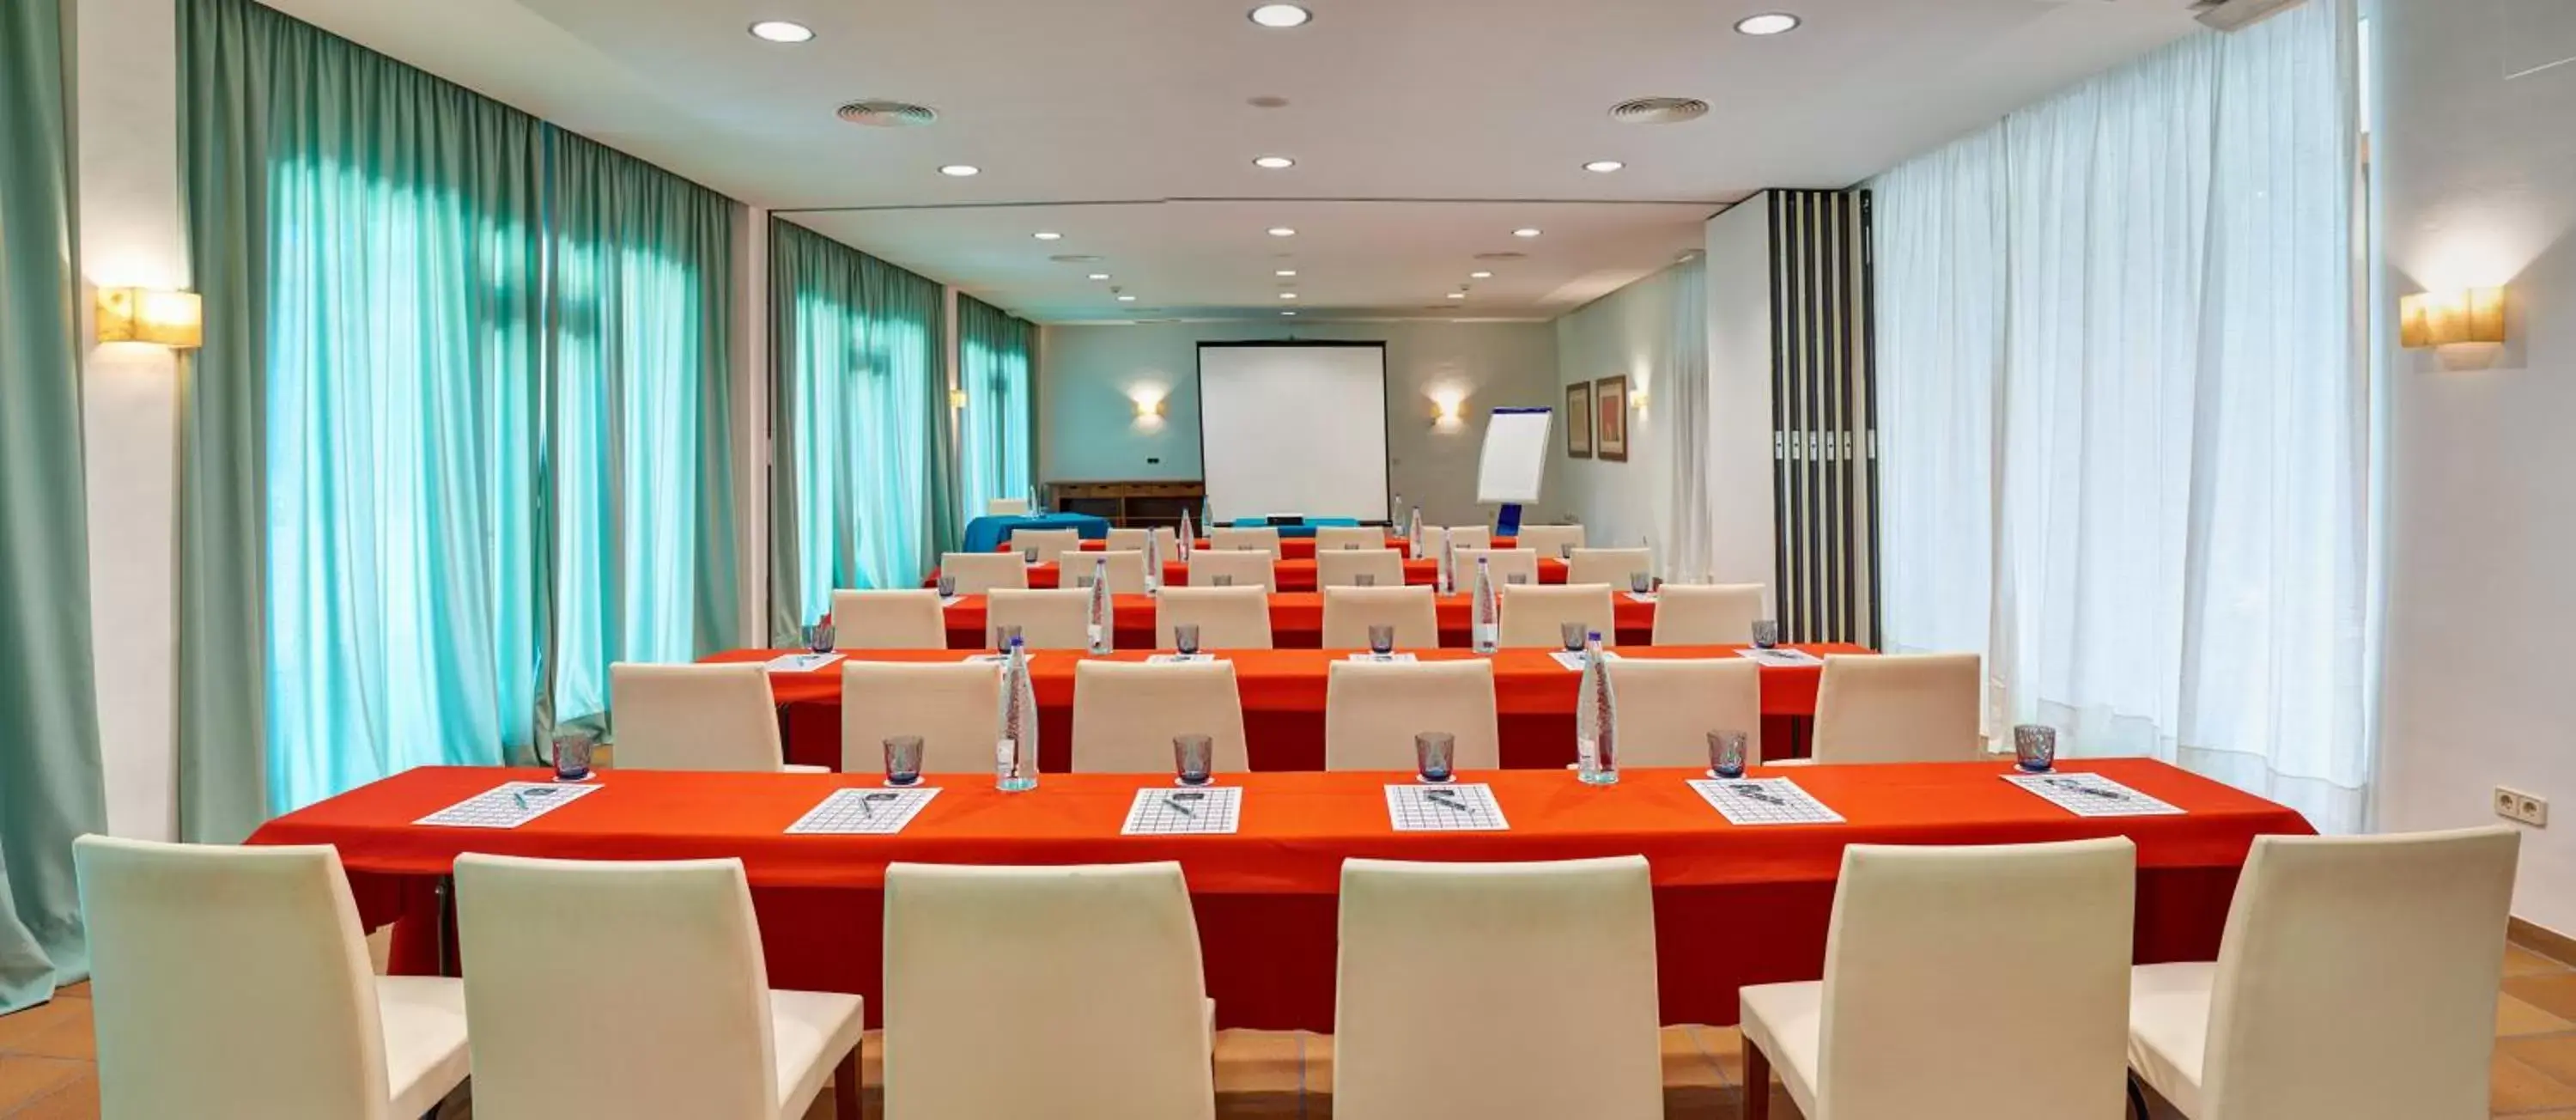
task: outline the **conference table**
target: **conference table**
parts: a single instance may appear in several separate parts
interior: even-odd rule
[[[1273,647],[1311,650],[1323,646],[1323,595],[1318,592],[1275,592],[1268,597]],[[1157,599],[1146,594],[1112,595],[1112,624],[1115,648],[1151,650],[1159,647],[1155,624]],[[961,596],[944,610],[948,649],[964,650],[990,648],[987,596]],[[1652,643],[1656,603],[1639,600],[1622,591],[1612,594],[1616,634],[1604,634],[1616,646],[1640,646]],[[1472,596],[1462,593],[1434,598],[1440,646],[1466,649],[1471,644]]]
[[[1318,590],[1318,561],[1310,559],[1276,559],[1273,563],[1273,590],[1284,592],[1313,592]],[[1063,585],[1061,566],[1053,562],[1026,565],[1028,587],[1052,590]],[[1438,561],[1434,559],[1402,561],[1406,585],[1433,585],[1437,580]],[[1569,567],[1566,562],[1552,557],[1540,557],[1537,562],[1539,582],[1545,584],[1565,584]],[[1188,565],[1179,561],[1166,561],[1161,566],[1163,584],[1167,586],[1188,586]],[[1473,571],[1470,567],[1460,573],[1455,583],[1463,590],[1472,585]],[[936,585],[937,573],[934,569],[924,586]]]
[[[1330,664],[1349,658],[1350,650],[1276,649],[1210,651],[1233,666],[1243,712],[1249,764],[1256,771],[1321,770],[1324,765],[1325,706]],[[1485,657],[1493,666],[1500,764],[1506,768],[1562,768],[1573,761],[1578,674],[1539,649],[1507,649]],[[841,761],[841,662],[813,671],[769,674],[788,762],[837,769]],[[1822,672],[1821,665],[1761,667],[1762,749],[1768,758],[1794,757],[1804,752],[1796,723],[1813,715]],[[1042,772],[1069,771],[1075,667],[1091,655],[1072,651],[1040,651],[1031,658],[1031,676],[1038,705]],[[1742,646],[1623,648],[1619,656],[1648,659],[1735,657]],[[914,663],[956,662],[962,655],[955,651],[843,651],[849,660]],[[721,652],[703,660],[722,663],[763,662],[792,650],[744,649]],[[1790,646],[1816,656],[1870,653],[1858,645],[1821,643]],[[1465,649],[1411,650],[1422,661],[1474,659],[1479,656]],[[1140,662],[1152,655],[1143,649],[1108,654],[1106,660]]]
[[[1176,860],[1191,890],[1208,989],[1221,1027],[1333,1030],[1338,879],[1347,858],[1482,862],[1643,855],[1651,868],[1662,1022],[1733,1024],[1740,986],[1819,978],[1841,854],[1849,843],[2008,844],[2126,835],[2137,844],[2136,961],[2214,960],[2237,875],[2255,836],[2312,831],[2293,810],[2151,760],[2068,762],[2064,770],[2097,772],[2185,810],[2180,816],[2080,818],[2002,780],[2008,763],[1827,766],[1776,770],[1842,816],[1840,824],[1733,826],[1686,784],[1696,770],[1628,770],[1615,787],[1588,787],[1560,769],[1462,773],[1461,781],[1487,783],[1509,826],[1493,832],[1396,832],[1381,787],[1411,782],[1410,774],[1322,772],[1221,775],[1244,790],[1238,831],[1232,835],[1121,836],[1121,824],[1138,789],[1170,789],[1168,775],[1045,775],[1036,791],[1000,794],[988,774],[929,776],[940,791],[898,835],[788,835],[785,830],[834,790],[875,784],[865,776],[602,771],[597,790],[515,829],[432,827],[411,822],[509,780],[544,780],[544,770],[419,767],[275,819],[250,842],[336,846],[369,929],[395,921],[394,967],[412,974],[455,967],[441,887],[459,853],[623,861],[739,857],[748,872],[772,985],[862,994],[871,1026],[880,1023],[884,869],[893,862],[1048,865]],[[1425,960],[1425,984],[1515,982],[1509,977],[1450,977]]]
[[[1280,542],[1280,560],[1313,560],[1318,549],[1318,541],[1311,536],[1303,537],[1283,537]],[[1386,537],[1385,547],[1409,553],[1410,545],[1406,538],[1399,536]],[[1079,545],[1081,551],[1102,551],[1107,549],[1108,543],[1105,538],[1100,540],[1082,540]],[[1492,548],[1509,549],[1516,547],[1516,538],[1510,537],[1493,538]],[[1215,547],[1209,538],[1197,538],[1194,547],[1203,550],[1211,550]],[[995,546],[994,551],[1011,551],[1010,543],[1006,540]]]

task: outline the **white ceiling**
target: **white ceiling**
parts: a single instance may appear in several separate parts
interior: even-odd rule
[[[1251,25],[1245,0],[266,0],[262,1],[1041,321],[1274,315],[1522,318],[1554,316],[1662,267],[1699,242],[1699,220],[1760,187],[1842,187],[2192,29],[2184,0],[1306,0],[1315,22],[1286,32]],[[863,128],[836,119],[835,106],[864,96],[910,100],[939,110],[939,124],[910,130]],[[1614,123],[1606,109],[1625,98],[1663,95],[1703,98],[1715,109],[1694,123],[1653,126]],[[1774,9],[1802,15],[1800,30],[1763,40],[1734,33],[1736,19]],[[818,32],[804,45],[770,45],[744,33],[759,19],[795,19]],[[1278,301],[1277,267],[1297,267],[1297,304]],[[1107,271],[1139,301],[1120,304],[1088,272]],[[1478,267],[1496,272],[1462,300],[1444,299]],[[1293,170],[1259,170],[1249,160],[1269,152],[1297,158]],[[1527,260],[1479,265],[1473,255],[1525,251]],[[1581,170],[1593,158],[1627,162],[1611,176]],[[968,180],[937,174],[949,162],[983,167]],[[1102,255],[1098,264],[1050,261],[1071,253]]]

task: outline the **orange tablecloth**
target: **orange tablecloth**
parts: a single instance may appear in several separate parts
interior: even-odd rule
[[[1235,666],[1252,767],[1264,771],[1323,769],[1323,729],[1328,667],[1350,651],[1282,650],[1217,651]],[[1540,650],[1505,650],[1493,656],[1501,763],[1508,768],[1561,767],[1574,760],[1574,710],[1578,677]],[[836,663],[819,672],[771,675],[773,694],[782,710],[782,728],[789,762],[836,767],[840,760],[840,666]],[[1045,650],[1032,658],[1032,678],[1040,708],[1041,770],[1068,771],[1075,666],[1086,654]],[[1762,668],[1761,677],[1765,717],[1812,716],[1821,667]],[[1623,656],[1649,658],[1732,656],[1736,647],[1639,647],[1620,651]],[[881,661],[952,661],[962,655],[943,651],[852,651],[852,658]],[[1786,721],[1766,718],[1763,730],[1766,754],[1780,758]],[[732,650],[712,656],[709,661],[764,661],[785,650]],[[1819,655],[1869,652],[1859,646],[1824,644],[1794,647]],[[1472,658],[1464,649],[1414,651],[1423,660]],[[1148,653],[1122,650],[1113,660],[1142,661]]]
[[[1739,985],[1817,977],[1841,850],[1849,843],[2024,843],[2126,834],[2139,844],[2138,960],[2208,959],[2214,954],[2236,872],[2254,835],[2311,831],[2294,811],[2149,760],[2099,760],[2066,767],[2101,772],[2188,810],[2182,817],[2079,819],[1999,780],[2007,765],[1986,763],[1802,768],[1790,776],[1847,819],[1842,825],[1732,827],[1683,783],[1690,770],[1632,770],[1616,788],[1584,787],[1562,772],[1508,771],[1463,775],[1490,783],[1512,829],[1494,833],[1394,833],[1380,787],[1406,776],[1362,773],[1249,774],[1224,779],[1247,790],[1236,836],[1122,837],[1118,830],[1134,791],[1160,779],[1110,775],[1048,775],[1034,794],[1001,795],[984,775],[931,778],[943,790],[899,836],[786,836],[784,829],[834,789],[867,782],[837,775],[606,772],[601,790],[514,831],[422,827],[408,823],[502,781],[543,772],[421,767],[269,822],[253,844],[333,843],[353,878],[369,925],[436,914],[430,886],[462,852],[587,859],[742,858],[754,887],[773,984],[863,993],[877,1017],[883,868],[893,861],[1044,864],[1179,860],[1194,894],[1210,987],[1224,1025],[1330,1030],[1338,869],[1348,857],[1486,861],[1644,854],[1653,869],[1664,1021],[1731,1023]],[[439,959],[412,925],[400,955],[415,970]]]
[[[1310,559],[1282,559],[1274,562],[1274,590],[1281,592],[1314,592],[1318,589],[1317,561]],[[1028,585],[1032,588],[1056,588],[1063,585],[1059,565],[1052,562],[1027,566]],[[1431,585],[1437,580],[1437,560],[1407,560],[1403,564],[1407,585]],[[1539,583],[1562,584],[1566,582],[1567,564],[1550,556],[1538,559]],[[1185,586],[1189,583],[1186,564],[1169,562],[1163,565],[1162,581],[1167,585]],[[1468,571],[1458,584],[1465,591],[1474,576]],[[938,576],[935,570],[923,585],[935,586]]]
[[[1317,539],[1312,537],[1282,538],[1280,558],[1284,560],[1312,560],[1317,550]],[[1078,547],[1084,551],[1104,551],[1107,547],[1106,540],[1083,540]],[[1401,536],[1389,536],[1386,540],[1387,547],[1409,551],[1409,540]],[[1493,538],[1492,547],[1508,549],[1516,546],[1517,538],[1511,537]],[[1194,547],[1208,549],[1214,546],[1208,538],[1198,538]],[[996,547],[996,551],[1008,552],[1012,549],[1007,541]]]
[[[1269,596],[1273,645],[1278,648],[1313,649],[1321,647],[1323,604],[1321,592],[1280,592]],[[1144,595],[1115,595],[1112,602],[1114,643],[1119,649],[1154,650],[1155,598]],[[955,650],[988,649],[990,641],[985,596],[961,596],[961,601],[945,610],[948,647]],[[1624,590],[1612,596],[1616,617],[1616,646],[1644,646],[1652,643],[1655,603],[1634,601]],[[1440,645],[1461,649],[1470,646],[1471,596],[1459,594],[1436,599]]]

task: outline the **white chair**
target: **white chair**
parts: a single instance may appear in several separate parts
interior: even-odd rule
[[[1156,527],[1150,531],[1149,562],[1157,564],[1175,562],[1180,559],[1177,529],[1170,527]]]
[[[1405,584],[1404,562],[1400,554],[1390,548],[1319,551],[1316,556],[1318,588],[1358,586],[1360,575],[1368,575],[1376,587],[1397,587]]]
[[[1019,553],[951,553],[942,553],[939,572],[942,576],[952,578],[956,592],[962,595],[981,595],[997,589],[1024,589],[1028,587],[1027,567]]]
[[[1010,534],[1009,543],[1011,551],[1025,556],[1028,550],[1035,549],[1037,563],[1057,563],[1064,553],[1080,551],[1080,533],[1074,529],[1015,529]]]
[[[898,589],[894,590],[836,590],[831,601],[836,647],[843,650],[945,649],[947,645],[944,607],[935,589]]]
[[[988,1117],[1119,1118],[1123,1120],[1211,1120],[1214,1114],[1209,1013],[1192,905],[1178,863],[1030,867],[891,864],[886,871],[884,902],[884,1111],[888,1120]]]
[[[1367,526],[1317,526],[1314,540],[1316,551],[1319,557],[1326,553],[1336,551],[1385,549],[1387,545],[1385,530],[1381,527]]]
[[[1811,743],[1814,763],[1856,763],[1966,761],[1981,758],[1980,709],[1983,687],[1980,659],[1976,654],[1924,654],[1916,655],[1830,655],[1825,658]]]
[[[740,860],[632,861],[534,859],[467,853],[455,859],[456,909],[468,1015],[473,1026],[473,1109],[478,1119],[523,1120],[580,1116],[649,1118],[750,1117],[800,1120],[832,1077],[838,1120],[858,1120],[862,1000],[856,995],[771,989],[746,874]],[[575,1059],[581,1053],[603,1056],[596,1066]]]
[[[1431,538],[1430,543],[1435,550],[1443,546],[1444,542],[1457,548],[1491,548],[1493,535],[1488,527],[1479,525],[1439,528],[1426,528],[1425,536]]]
[[[1440,643],[1436,598],[1432,587],[1395,585],[1364,588],[1331,586],[1322,589],[1322,648],[1366,650],[1369,626],[1393,625],[1396,648],[1408,650],[1435,649]]]
[[[710,664],[664,665],[619,662],[610,667],[610,709],[614,728],[613,763],[616,769],[739,772],[826,772],[822,767],[786,765],[775,703],[765,667],[759,664]]]
[[[1175,649],[1174,626],[1193,623],[1199,627],[1199,648],[1210,650],[1273,648],[1273,639],[1267,591],[1257,586],[1212,587],[1187,586],[1164,589],[1156,600],[1155,631],[1157,648]]]
[[[1642,574],[1652,579],[1652,553],[1647,548],[1575,548],[1569,563],[1566,582],[1570,584],[1597,583],[1611,586],[1625,592],[1633,586],[1633,577]]]
[[[1062,589],[998,589],[988,594],[987,627],[1020,626],[1023,645],[1026,650],[1087,650],[1089,646],[1089,591],[1066,588]]]
[[[1543,557],[1565,559],[1567,550],[1583,548],[1585,544],[1585,531],[1582,525],[1522,525],[1516,533],[1515,542],[1518,548],[1531,550]]]
[[[991,664],[974,662],[892,663],[851,660],[843,662],[842,743],[841,773],[863,774],[882,770],[884,739],[897,736],[918,736],[923,740],[922,773],[988,773],[992,770],[1000,694],[999,675]]]
[[[1498,588],[1512,584],[1515,576],[1526,586],[1540,583],[1538,553],[1527,549],[1495,549],[1480,547],[1461,547],[1454,550],[1456,584],[1462,592],[1472,591],[1479,558],[1486,561],[1486,569],[1493,584]]]
[[[1152,531],[1145,528],[1111,528],[1107,532],[1103,545],[1104,549],[1112,551],[1146,551],[1151,547]]]
[[[1242,713],[1233,664],[1219,660],[1161,664],[1085,660],[1076,666],[1071,751],[1073,771],[1092,773],[1170,773],[1174,769],[1173,738],[1187,734],[1206,734],[1213,740],[1213,769],[1219,773],[1240,773],[1249,770]]]
[[[1765,606],[1765,584],[1695,585],[1664,583],[1656,591],[1653,643],[1658,646],[1743,645],[1751,641],[1753,623],[1768,618]]]
[[[2134,901],[2135,847],[2123,837],[2067,843],[1952,847],[1853,845],[1845,850],[1820,981],[1764,985],[1740,989],[1746,1120],[1767,1120],[1771,1067],[1806,1117],[2047,1118],[2051,1120],[2121,1120],[2121,1072]]]
[[[986,502],[986,515],[991,516],[1025,516],[1029,511],[1029,501],[1024,498],[994,498]]]
[[[1266,590],[1276,590],[1275,560],[1270,554],[1258,550],[1238,551],[1198,550],[1191,553],[1188,562],[1188,585],[1199,587],[1216,586],[1219,576],[1229,579],[1232,586],[1258,586]]]
[[[1462,771],[1499,768],[1497,708],[1491,661],[1481,659],[1417,662],[1335,661],[1328,665],[1325,739],[1327,770],[1410,771],[1416,767],[1415,735],[1426,732],[1444,732],[1453,736],[1452,768]]]
[[[1274,527],[1214,527],[1209,530],[1210,544],[1213,549],[1221,551],[1255,550],[1265,552],[1275,561],[1282,553],[1279,530]]]
[[[1355,858],[1344,863],[1340,899],[1333,1112],[1341,1120],[1659,1120],[1664,1114],[1653,906],[1647,861],[1633,856],[1548,863],[1404,863]]]
[[[175,845],[88,835],[74,841],[73,853],[88,938],[100,1111],[105,1120],[267,1120],[282,1117],[412,1120],[435,1108],[468,1074],[466,999],[459,981],[432,977],[375,977],[343,867],[331,847],[257,847]]]
[[[1060,583],[1062,587],[1087,588],[1096,571],[1106,568],[1111,594],[1130,595],[1145,594],[1147,562],[1145,552],[1113,549],[1099,552],[1069,552],[1061,562]]]
[[[1601,634],[1604,646],[1616,646],[1616,616],[1609,586],[1569,584],[1565,585],[1513,585],[1500,588],[1501,613],[1499,644],[1506,648],[1562,649],[1562,624],[1576,621]]]
[[[2352,837],[2258,837],[2242,870],[2216,962],[2141,966],[2133,972],[2128,1049],[2130,1067],[2190,1120],[2422,1120],[2487,1116],[2494,1019],[2520,837],[2502,826],[2453,832]]]
[[[1707,735],[1714,731],[1740,731],[1746,736],[1747,762],[1761,761],[1761,691],[1758,664],[1739,657],[1703,659],[1657,659],[1629,656],[1608,662],[1608,674],[1618,707],[1618,763],[1623,766],[1707,767],[1709,761]]]

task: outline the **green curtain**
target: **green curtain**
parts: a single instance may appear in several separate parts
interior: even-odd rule
[[[971,514],[980,514],[991,499],[1027,496],[1033,475],[1034,447],[1031,437],[1032,397],[1032,325],[976,299],[960,296],[958,314],[960,381],[967,398],[960,422],[960,468],[964,508]]]
[[[554,597],[550,607],[553,717],[585,721],[606,710],[606,670],[612,661],[684,661],[740,643],[733,488],[731,310],[734,201],[580,136],[557,131],[549,151],[552,249],[549,283],[548,470]]]
[[[771,226],[773,391],[772,396],[772,641],[786,644],[802,624],[827,612],[833,589],[917,586],[946,540],[933,523],[943,502],[954,522],[954,484],[943,458],[942,288],[938,284],[799,227],[774,219]]]
[[[85,977],[87,957],[69,845],[80,834],[104,830],[104,810],[91,645],[75,278],[69,42],[59,3],[40,1],[0,5],[0,194],[0,665],[0,834],[0,1014],[49,1000],[56,985]]]

